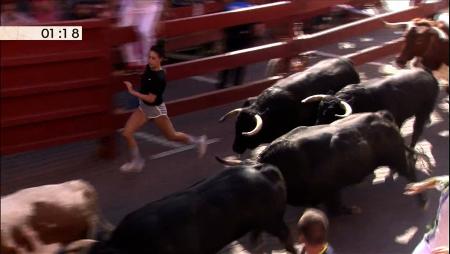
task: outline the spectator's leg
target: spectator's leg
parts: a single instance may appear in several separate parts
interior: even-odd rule
[[[228,77],[230,73],[230,70],[224,70],[220,72],[219,77],[219,81],[216,86],[218,90],[219,89],[223,89],[226,85]]]
[[[235,78],[234,83],[235,86],[240,85],[242,84],[244,79],[245,73],[245,67],[243,66],[241,66],[234,69]]]
[[[124,58],[128,65],[133,65],[138,64],[139,60],[139,58],[136,52],[139,47],[139,43],[127,43],[122,47]],[[136,12],[135,14],[133,6],[123,6],[120,15],[119,20],[120,18],[119,25],[120,26],[131,26],[135,25],[135,18]]]
[[[141,58],[141,62],[144,66],[147,62],[147,56],[150,48],[156,41],[155,34],[155,30],[156,26],[160,19],[162,11],[162,4],[158,1],[150,1],[144,6],[142,6],[143,13],[139,17],[138,26],[138,30],[141,36],[141,43],[142,47],[140,53]]]

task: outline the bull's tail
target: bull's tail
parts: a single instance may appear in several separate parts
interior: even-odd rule
[[[425,174],[430,175],[432,167],[431,168],[432,164],[430,159],[425,153],[424,151],[420,152],[404,144],[405,145],[403,145],[407,153],[407,157],[411,159],[412,159],[412,164],[410,168],[412,169],[416,169],[415,164],[417,160],[422,159],[427,165],[423,168],[427,168],[425,169],[420,170],[423,171]]]

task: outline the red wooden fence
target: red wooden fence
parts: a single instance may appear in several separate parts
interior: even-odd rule
[[[1,41],[1,88],[0,92],[1,102],[1,154],[7,154],[66,143],[83,139],[98,138],[110,136],[114,130],[112,124],[112,118],[110,113],[112,105],[112,90],[107,86],[111,84],[111,55],[108,41],[110,24],[104,21],[88,21],[75,23],[83,26],[83,41]],[[75,25],[69,21],[64,25]]]

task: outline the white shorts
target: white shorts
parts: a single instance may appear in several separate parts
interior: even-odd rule
[[[144,103],[140,100],[139,103],[139,109],[145,114],[147,118],[152,119],[159,117],[163,115],[167,116],[167,111],[166,106],[164,103],[160,103],[162,104],[156,106],[148,105]]]

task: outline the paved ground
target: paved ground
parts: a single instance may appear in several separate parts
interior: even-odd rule
[[[231,154],[231,146],[233,138],[233,120],[220,124],[216,120],[227,111],[240,106],[242,101],[173,118],[176,128],[196,135],[207,134],[211,142],[207,155],[202,159],[196,159],[196,149],[162,141],[160,133],[151,125],[142,129],[137,135],[143,153],[148,160],[144,171],[138,174],[121,174],[118,169],[126,159],[124,143],[118,138],[122,152],[119,157],[111,161],[100,160],[95,157],[95,141],[80,142],[44,150],[1,157],[1,192],[2,196],[23,188],[66,181],[80,178],[88,181],[95,186],[99,194],[101,206],[107,219],[116,224],[127,213],[145,204],[180,190],[203,178],[224,170],[214,159],[215,155],[223,156]],[[331,243],[339,254],[395,254],[410,253],[423,234],[425,226],[435,213],[438,194],[430,191],[430,205],[428,210],[424,211],[417,206],[415,199],[401,194],[406,182],[402,177],[395,180],[389,179],[383,184],[372,184],[373,177],[369,177],[365,182],[345,189],[344,198],[346,203],[359,205],[364,210],[361,215],[345,216],[331,219],[330,232]],[[434,168],[433,175],[448,174],[448,95],[442,91],[431,125],[426,129],[419,147],[430,156]],[[341,55],[397,37],[398,33],[383,30],[321,49],[321,51]],[[167,95],[168,100],[193,94],[213,90],[216,74],[212,74],[170,83]],[[360,73],[365,78],[380,77],[393,57],[389,57],[357,68]],[[247,242],[245,237],[225,248],[221,253],[250,253],[245,250]],[[263,76],[265,63],[251,65],[247,73],[247,80],[259,79]],[[286,220],[292,228],[303,210],[299,208],[289,207],[286,216]],[[276,239],[265,235],[265,250],[269,253],[279,251],[281,247]],[[404,135],[409,139],[411,122],[408,122],[403,129]],[[411,240],[403,244],[396,242],[396,238],[402,236]],[[323,57],[316,57],[315,62]],[[419,173],[421,179],[426,177]]]

